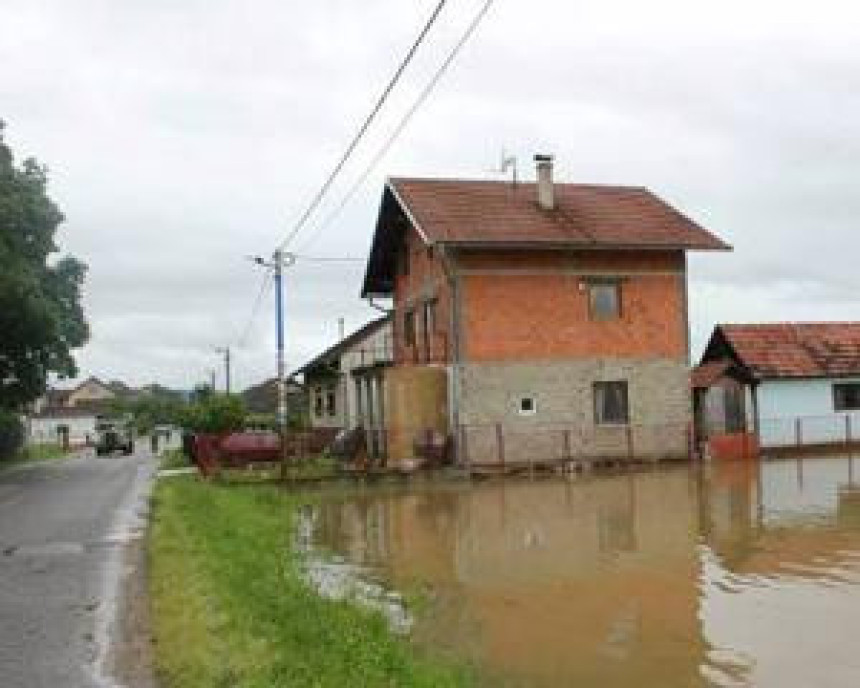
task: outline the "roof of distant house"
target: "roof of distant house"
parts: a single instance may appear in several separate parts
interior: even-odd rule
[[[390,221],[392,210],[399,208],[428,243],[481,247],[556,247],[591,249],[627,249],[728,250],[732,248],[644,187],[558,183],[553,184],[555,207],[551,210],[542,209],[537,202],[536,184],[478,180],[395,178],[389,180],[384,193],[362,295],[389,293],[392,287],[390,265],[400,239],[398,224]]]
[[[73,407],[47,407],[37,413],[32,414],[31,418],[50,419],[79,418],[94,418],[98,416],[97,410],[75,406]]]
[[[860,375],[860,322],[819,322],[815,323],[732,324],[716,326],[703,358],[703,362],[724,355],[726,348],[737,363],[743,366],[758,379],[829,377]]]
[[[371,336],[391,320],[390,314],[369,322],[351,334],[347,336],[330,347],[294,372],[293,375],[304,374],[315,368],[327,366],[339,359],[340,355],[349,349],[355,344],[366,338]]]

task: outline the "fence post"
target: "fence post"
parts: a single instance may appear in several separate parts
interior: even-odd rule
[[[628,462],[632,462],[634,457],[634,450],[633,439],[632,426],[628,423],[625,429],[627,449]]]
[[[802,445],[802,421],[800,417],[797,417],[795,421],[795,434],[796,444],[798,447]]]
[[[570,435],[570,430],[566,428],[563,432],[563,455],[564,459],[568,462],[572,460],[571,450]]]
[[[505,451],[503,431],[501,423],[496,423],[497,456],[501,467],[504,468],[505,464]]]
[[[845,414],[845,437],[846,445],[850,445],[852,441],[852,437],[851,418],[850,414]]]

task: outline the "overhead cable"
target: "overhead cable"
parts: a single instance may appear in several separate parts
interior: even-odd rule
[[[380,110],[397,83],[444,6],[447,0],[440,0],[416,39],[378,99],[370,113],[365,120],[330,174],[309,205],[280,245],[280,250],[286,248],[295,237],[316,209]]]
[[[345,207],[352,199],[409,123],[416,112],[425,102],[468,40],[469,40],[489,10],[495,0],[486,0],[448,56],[431,79],[389,137],[356,181],[350,188],[336,207],[316,229],[302,244],[302,248],[308,248],[321,232],[329,227],[339,216]]]

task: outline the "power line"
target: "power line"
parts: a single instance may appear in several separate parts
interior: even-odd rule
[[[401,120],[396,128],[376,154],[354,184],[349,189],[341,201],[327,217],[303,243],[302,248],[308,248],[322,231],[328,228],[339,216],[345,207],[352,199],[406,127],[416,112],[425,102],[465,44],[470,38],[493,4],[494,0],[486,0],[446,59],[441,65],[430,81]]]
[[[295,225],[280,245],[281,250],[285,249],[304,225],[310,216],[318,206],[381,108],[408,65],[444,6],[447,0],[440,0],[410,49],[379,97],[371,111],[321,188]]]
[[[312,256],[303,254],[293,253],[292,255],[299,261],[304,261],[318,263],[366,263],[365,259],[357,257],[325,256]]]
[[[238,344],[239,348],[244,348],[246,344],[252,328],[258,314],[263,298],[267,291],[272,279],[272,271],[268,268],[263,276],[260,288],[255,299],[250,316],[239,340]]]

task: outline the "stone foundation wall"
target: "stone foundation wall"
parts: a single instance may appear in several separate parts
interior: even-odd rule
[[[504,363],[470,363],[461,365],[460,421],[465,438],[467,460],[473,463],[522,462],[558,459],[629,458],[643,459],[680,458],[687,454],[691,406],[688,365],[683,361],[672,359],[617,359],[604,358],[569,361],[547,361]],[[628,385],[629,425],[596,425],[594,414],[594,382],[624,380]],[[520,402],[523,397],[533,398],[535,406],[534,415],[520,414]]]

